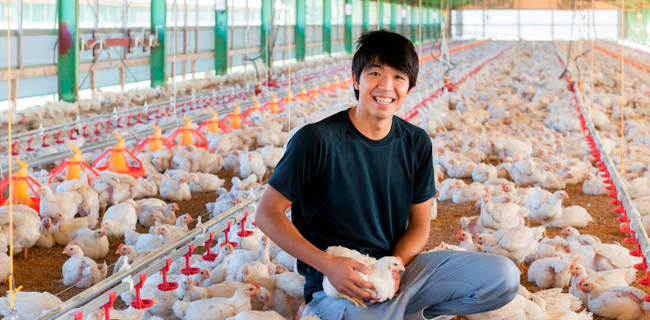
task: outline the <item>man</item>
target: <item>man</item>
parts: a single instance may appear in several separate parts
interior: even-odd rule
[[[358,105],[300,129],[291,140],[283,157],[278,164],[258,207],[256,222],[261,230],[283,249],[298,259],[298,272],[305,276],[305,299],[311,312],[325,320],[336,319],[418,319],[441,315],[466,315],[497,309],[515,298],[519,283],[519,271],[511,261],[501,256],[466,252],[445,251],[421,254],[429,236],[431,200],[435,193],[431,140],[425,131],[394,116],[416,83],[419,64],[412,42],[398,34],[380,30],[361,36],[352,64],[352,76]],[[399,292],[393,299],[382,303],[371,303],[366,310],[345,299],[328,297],[322,290],[323,274],[339,292],[351,297],[370,300],[372,285],[357,275],[355,270],[368,274],[367,267],[351,258],[334,257],[324,252],[327,247],[338,245],[357,250],[374,257],[399,256],[407,268],[402,274],[395,273]],[[292,222],[284,216],[284,210],[292,204]]]

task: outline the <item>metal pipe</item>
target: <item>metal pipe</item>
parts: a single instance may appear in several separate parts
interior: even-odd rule
[[[173,250],[177,250],[171,255],[172,261],[181,257],[189,251],[187,244],[194,243],[196,247],[205,243],[209,238],[209,232],[214,231],[216,233],[225,230],[226,226],[226,221],[232,218],[236,221],[244,216],[243,212],[236,213],[261,198],[263,191],[262,191],[252,197],[243,201],[216,217],[203,224],[206,228],[205,234],[201,228],[195,228],[174,241],[168,244],[142,259],[133,264],[130,269],[124,269],[100,282],[76,296],[64,302],[36,320],[65,319],[73,320],[73,316],[66,316],[58,318],[70,310],[80,306],[90,301],[94,295],[102,293],[116,285],[118,285],[115,289],[118,295],[124,292],[128,291],[128,284],[122,283],[122,279],[129,275],[134,275],[138,273],[148,265],[165,256]],[[84,311],[93,311],[108,302],[108,297],[105,295],[101,295],[83,307]],[[158,272],[166,265],[164,259],[143,270],[149,276]],[[139,283],[139,278],[133,278],[134,285]]]
[[[593,139],[602,161],[606,168],[618,195],[618,199],[622,204],[625,209],[628,218],[630,219],[629,226],[634,232],[637,243],[639,243],[644,257],[650,257],[650,240],[641,220],[639,211],[636,208],[627,191],[627,188],[615,165],[609,156],[605,151],[601,142],[599,134],[595,127],[589,110],[584,103],[577,81],[574,84],[574,92],[582,115],[590,135]],[[566,60],[555,45],[556,53],[564,65],[566,65]]]

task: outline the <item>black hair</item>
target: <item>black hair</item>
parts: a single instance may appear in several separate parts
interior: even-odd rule
[[[408,77],[409,83],[409,90],[415,86],[417,79],[419,68],[419,59],[412,42],[403,36],[397,33],[387,31],[383,30],[371,31],[361,36],[357,41],[357,49],[352,61],[352,69],[358,81],[364,69],[374,64],[386,65],[403,73]],[[359,92],[355,87],[354,91],[356,99],[359,100]]]

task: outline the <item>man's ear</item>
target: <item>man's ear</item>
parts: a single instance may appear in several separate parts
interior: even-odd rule
[[[407,95],[411,94],[409,93],[416,87],[414,87],[410,88],[407,92]]]
[[[356,90],[359,90],[359,82],[356,75],[354,71],[351,71],[352,78],[353,82],[353,85]]]

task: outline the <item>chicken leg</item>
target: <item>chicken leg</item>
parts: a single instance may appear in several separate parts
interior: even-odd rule
[[[337,297],[346,299],[354,303],[357,308],[360,304],[363,308],[367,309],[366,305],[364,304],[363,299],[357,298],[352,298],[346,295],[342,294],[338,294]]]
[[[518,266],[521,272],[523,273],[523,272],[528,270],[530,268],[525,267],[524,261],[523,261],[518,265],[520,266]]]

